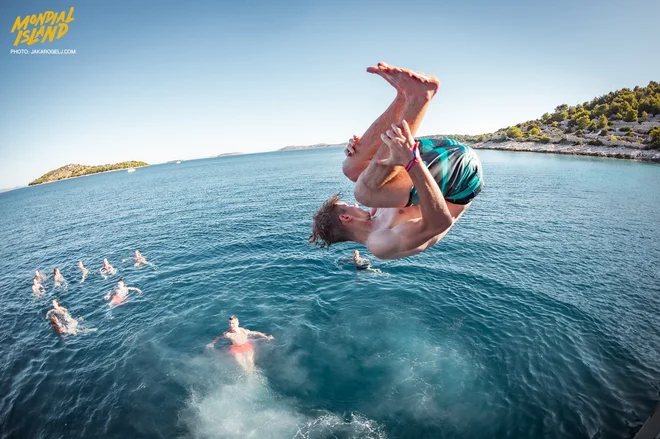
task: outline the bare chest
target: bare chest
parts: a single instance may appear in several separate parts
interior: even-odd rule
[[[419,206],[409,206],[411,207],[399,208],[379,208],[372,217],[373,227],[377,230],[388,228],[390,229],[408,221],[422,217],[421,216],[421,211]]]
[[[242,344],[246,342],[248,337],[246,333],[242,331],[238,331],[236,332],[227,332],[225,336],[225,337],[231,341],[236,344]]]

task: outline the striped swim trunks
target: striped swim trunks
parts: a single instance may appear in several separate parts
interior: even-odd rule
[[[436,181],[446,201],[455,204],[464,205],[470,203],[472,199],[478,195],[483,186],[482,165],[476,153],[471,147],[464,145],[453,139],[444,138],[442,139],[418,139],[420,155],[425,165]],[[418,193],[413,185],[411,191],[408,205],[419,205]]]

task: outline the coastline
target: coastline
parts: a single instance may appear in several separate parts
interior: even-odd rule
[[[483,142],[469,144],[473,149],[498,150],[520,152],[527,152],[585,156],[591,156],[605,158],[627,159],[655,163],[660,163],[660,150],[630,148],[621,146],[599,146],[584,144],[580,145],[527,142],[508,141],[500,142],[487,141]]]
[[[622,146],[599,146],[584,144],[579,145],[571,144],[542,143],[534,142],[523,142],[509,140],[505,141],[462,142],[477,150],[495,150],[517,152],[526,152],[597,157],[604,158],[623,159],[660,164],[660,150],[633,148]],[[30,187],[34,187],[57,182],[111,172],[124,171],[129,168],[110,170],[35,184],[1,189],[0,193]],[[306,146],[290,146],[278,149],[270,152],[283,151],[295,151],[326,148],[345,148],[348,143],[338,144],[318,144]],[[246,153],[228,153],[210,157],[215,158],[226,156],[242,155]],[[420,136],[424,138],[450,137],[452,136]],[[150,164],[140,168],[156,165]]]
[[[68,177],[57,180],[49,181],[44,181],[46,182],[36,184],[23,186],[15,188],[13,189],[19,189],[25,187],[34,187],[46,184],[56,183],[57,182],[74,179],[87,177],[100,174],[114,172],[122,171],[126,171],[131,168],[119,168],[121,169],[116,169],[104,171],[96,172],[88,174],[71,177]],[[151,163],[147,165],[141,166],[139,168],[145,168],[152,165]],[[13,190],[12,188],[8,190]]]
[[[579,145],[571,144],[545,143],[531,142],[521,142],[512,140],[502,141],[470,142],[464,141],[463,143],[477,150],[496,150],[516,152],[532,152],[537,153],[588,156],[604,158],[626,159],[660,164],[660,150],[633,148],[622,146],[610,145],[599,146],[584,144]],[[277,151],[294,151],[325,148],[344,148],[348,145],[345,143],[341,144],[319,144],[307,146],[285,147]],[[452,138],[452,136],[420,136],[420,138],[436,138],[445,137]]]

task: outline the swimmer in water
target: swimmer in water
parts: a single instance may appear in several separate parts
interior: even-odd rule
[[[54,284],[56,287],[60,287],[64,289],[67,289],[67,283],[60,271],[58,267],[55,267],[53,273],[53,278]]]
[[[358,250],[354,250],[353,255],[351,259],[355,266],[357,270],[363,270],[370,269],[370,262],[368,259],[360,257],[360,254]]]
[[[41,273],[40,273],[38,269],[35,270],[35,275],[34,279],[36,279],[39,283],[43,282],[47,280],[47,276]]]
[[[239,327],[239,320],[235,315],[229,318],[229,330],[218,336],[210,343],[205,346],[209,349],[213,349],[215,344],[219,339],[224,338],[230,340],[232,344],[230,351],[240,366],[247,372],[252,372],[254,368],[254,348],[252,343],[248,340],[249,336],[254,335],[270,340],[275,338],[271,335],[267,335],[261,332],[253,331]]]
[[[140,294],[143,292],[139,289],[134,287],[127,287],[125,284],[123,279],[120,279],[117,284],[117,286],[114,290],[107,293],[104,297],[105,300],[110,300],[109,306],[118,305],[124,302],[128,298],[128,294],[130,290],[136,291]]]
[[[111,275],[114,275],[116,272],[115,268],[109,263],[107,258],[104,258],[102,267],[99,271],[101,275],[105,278],[106,278]]]
[[[45,292],[45,288],[40,284],[36,277],[33,280],[33,284],[32,289],[34,296],[38,297],[42,297]]]
[[[382,270],[372,268],[369,259],[360,256],[359,250],[354,250],[351,258],[345,258],[341,260],[341,267],[345,263],[352,263],[357,271],[368,271],[376,273],[382,273]]]
[[[151,262],[147,261],[145,257],[137,250],[135,250],[133,258],[126,258],[121,261],[125,262],[129,260],[133,260],[134,262],[134,266],[137,268],[141,266],[142,265],[148,265],[154,267],[156,267]]]
[[[53,308],[46,313],[46,318],[49,319],[53,327],[58,334],[70,334],[75,335],[77,332],[77,328],[78,324],[77,320],[73,319],[68,310],[61,305],[55,298],[52,302]]]
[[[82,260],[79,260],[78,266],[81,271],[82,275],[82,277],[80,281],[80,283],[83,283],[85,280],[88,274],[88,270],[84,265]]]

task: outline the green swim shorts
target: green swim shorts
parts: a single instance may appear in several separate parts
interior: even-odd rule
[[[471,147],[464,145],[453,139],[444,138],[442,139],[418,139],[421,158],[439,186],[446,201],[455,204],[464,205],[470,203],[475,196],[481,191],[483,184],[482,166],[479,158],[476,153]],[[413,185],[410,195],[408,205],[419,205],[418,193]]]

